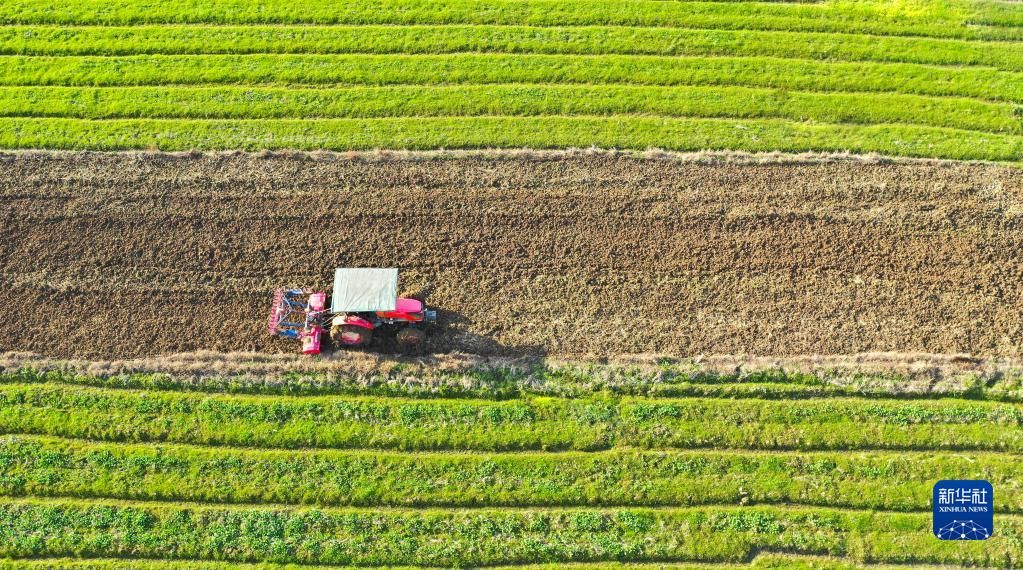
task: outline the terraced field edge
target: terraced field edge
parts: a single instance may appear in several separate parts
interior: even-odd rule
[[[841,379],[842,361],[796,360],[811,372],[773,368],[730,372],[727,357],[706,363],[654,360],[629,364],[446,363],[363,355],[346,362],[321,361],[321,374],[334,366],[334,387],[391,366],[393,379],[435,366],[422,382],[463,382],[461,393],[432,392],[395,382],[382,393],[302,395],[286,386],[317,381],[308,371],[266,379],[255,392],[274,385],[269,394],[234,394],[258,371],[284,365],[289,357],[225,361],[247,372],[235,377],[177,369],[168,374],[126,372],[109,362],[107,375],[85,375],[72,364],[52,362],[48,371],[5,367],[0,378],[0,556],[44,567],[77,556],[80,567],[107,567],[111,556],[144,569],[174,562],[189,565],[261,564],[487,566],[573,563],[577,567],[646,567],[841,568],[889,564],[1013,566],[1023,527],[1015,478],[1023,432],[1023,409],[1019,403],[988,401],[1007,379],[1003,364],[921,354],[880,375],[886,357],[860,358],[860,370]],[[949,474],[990,480],[999,488],[996,536],[979,544],[948,544],[930,536],[930,485]],[[779,390],[669,398],[656,389],[681,385]],[[876,395],[818,394],[854,377],[878,390]],[[880,397],[886,381],[892,391],[926,377],[928,390],[903,390],[897,399]],[[980,378],[975,393],[949,389],[965,377]],[[9,355],[1,362],[26,364],[34,359]],[[484,390],[511,384],[521,389]]]
[[[360,0],[339,5],[316,1],[297,14],[288,3],[238,0],[214,8],[191,2],[171,8],[96,0],[72,7],[49,0],[25,0],[0,5],[0,134],[0,149],[313,149],[556,148],[577,147],[874,152],[902,156],[1017,163],[1023,160],[1020,140],[1023,26],[1011,6],[996,2],[922,0],[909,5],[874,0],[802,2],[710,2],[497,0],[426,2]]]

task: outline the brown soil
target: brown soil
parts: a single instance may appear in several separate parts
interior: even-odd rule
[[[720,354],[783,355],[890,351],[1019,356],[1023,350],[1023,171],[999,166],[935,163],[814,162],[797,164],[711,163],[614,155],[486,157],[373,161],[337,157],[223,155],[174,156],[154,154],[0,154],[0,350],[22,350],[63,357],[116,358],[204,349],[291,352],[298,346],[266,337],[264,326],[272,289],[279,285],[327,287],[335,266],[401,266],[405,294],[422,294],[441,311],[441,325],[426,350],[512,355]]]

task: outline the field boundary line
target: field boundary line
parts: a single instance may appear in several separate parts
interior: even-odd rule
[[[434,447],[428,450],[407,449],[411,453],[431,452],[436,454],[489,453],[496,455],[508,453],[523,454],[534,452],[566,453],[571,452],[594,453],[641,449],[653,453],[659,452],[742,451],[752,452],[807,453],[829,452],[842,453],[915,452],[990,454],[1017,455],[1021,453],[956,444],[956,446],[920,448],[911,446],[869,447],[850,447],[832,448],[820,447],[806,448],[790,447],[782,448],[750,447],[690,446],[637,448],[633,446],[618,447],[614,445],[584,449],[575,449],[567,447],[554,447],[543,450],[536,448],[518,448],[509,450],[459,447]],[[300,449],[316,452],[337,452],[360,451],[395,452],[404,450],[395,446],[365,447],[327,447],[307,445],[293,447],[243,446],[231,444],[224,446],[234,449],[271,452],[276,451],[285,452]],[[196,443],[188,441],[151,439],[95,439],[79,438],[83,440],[98,443],[141,445],[158,445],[174,443],[184,445],[205,446],[215,450],[221,446],[216,443]],[[51,431],[0,430],[0,436],[40,436],[76,438]]]
[[[528,504],[452,505],[441,503],[418,505],[371,504],[363,505],[328,505],[317,503],[298,503],[241,501],[159,498],[134,499],[102,494],[66,494],[60,493],[46,494],[32,493],[16,494],[0,491],[0,502],[46,500],[71,502],[82,501],[141,503],[165,506],[174,505],[235,508],[263,508],[275,510],[294,509],[425,512],[439,510],[464,513],[496,510],[513,512],[532,511],[575,511],[604,510],[611,511],[634,510],[668,511],[692,509],[742,508],[825,509],[842,512],[918,515],[931,514],[931,509],[902,510],[874,507],[854,507],[826,504],[791,502],[760,502],[750,499],[744,504],[714,502],[684,505],[664,504]],[[999,516],[1015,516],[1023,518],[1023,509],[1008,511],[1003,507],[998,510]]]
[[[307,29],[312,28],[329,29],[362,29],[369,28],[392,29],[439,29],[462,28],[497,29],[525,29],[548,30],[563,28],[567,30],[616,30],[637,31],[652,30],[706,32],[732,32],[739,34],[746,32],[769,34],[831,37],[836,36],[870,38],[884,38],[964,43],[969,44],[1000,44],[1023,45],[1023,35],[1018,39],[1001,39],[973,38],[953,36],[905,35],[850,31],[799,30],[775,28],[744,28],[685,25],[660,26],[629,24],[618,25],[610,24],[553,24],[547,25],[532,23],[513,24],[495,23],[466,23],[452,22],[403,24],[385,23],[275,23],[271,22],[231,23],[166,22],[162,23],[118,24],[105,25],[97,24],[0,24],[0,31],[15,28],[48,28],[55,31],[63,29],[132,30],[147,28],[170,28],[227,29],[250,30],[284,28]],[[802,0],[779,0],[779,3],[809,3]],[[668,3],[677,1],[688,2],[697,0],[649,0]],[[718,3],[728,3],[728,0],[718,0]]]
[[[1001,69],[993,65],[924,63],[895,61],[859,60],[854,61],[766,55],[722,55],[718,54],[698,55],[678,55],[623,53],[556,53],[501,51],[470,51],[445,52],[379,52],[311,53],[307,52],[293,53],[266,52],[228,53],[189,53],[91,54],[87,55],[65,54],[0,54],[0,61],[13,58],[32,59],[60,59],[173,58],[233,58],[268,57],[284,55],[300,58],[340,58],[353,56],[378,57],[382,59],[392,56],[400,56],[408,58],[420,58],[454,56],[491,56],[529,58],[542,57],[572,59],[616,58],[627,59],[658,59],[670,62],[682,60],[769,60],[776,62],[792,62],[828,66],[865,64],[883,66],[913,66],[948,71],[963,69],[996,71],[1002,73],[1023,75],[1023,71]],[[650,0],[655,1],[674,1],[670,0]]]
[[[410,457],[419,455],[433,457],[457,456],[544,457],[578,456],[584,458],[605,455],[609,456],[623,454],[680,456],[684,455],[761,456],[771,457],[782,456],[810,457],[846,454],[868,454],[878,456],[896,456],[902,458],[915,455],[948,456],[947,450],[913,449],[904,450],[894,449],[860,450],[856,449],[810,450],[794,450],[739,448],[645,448],[631,446],[618,446],[604,449],[584,450],[561,449],[549,450],[503,450],[491,451],[475,449],[444,449],[410,450],[367,448],[322,448],[310,447],[292,448],[270,447],[250,447],[227,444],[221,445],[169,441],[143,442],[114,441],[71,436],[5,431],[0,433],[0,446],[6,443],[3,439],[24,438],[28,440],[47,440],[52,443],[63,442],[101,446],[152,447],[168,447],[191,451],[250,453],[275,453],[301,456],[323,454]],[[974,451],[966,450],[952,455],[976,457],[981,456],[995,456],[1011,459],[1018,458],[1023,463],[1019,453],[1004,451]]]
[[[144,396],[148,393],[179,394],[183,396],[264,401],[273,401],[283,397],[277,394],[265,393],[202,392],[178,390],[173,388],[104,386],[74,383],[57,380],[41,382],[17,380],[8,382],[0,380],[0,387],[14,389],[37,389],[49,386],[75,388],[80,390]],[[529,394],[511,399],[499,400],[477,396],[419,398],[412,395],[342,394],[296,394],[287,396],[288,402],[320,400],[359,401],[379,401],[414,404],[435,403],[459,403],[472,402],[494,405],[511,402],[527,402],[531,400],[575,401],[581,398],[539,394]],[[1023,402],[992,399],[969,398],[959,394],[951,394],[947,396],[929,396],[917,397],[910,395],[904,397],[880,399],[879,404],[889,405],[934,402],[1017,407],[1023,410]],[[656,402],[703,401],[707,400],[724,401],[737,400],[733,397],[690,395],[671,396],[664,395],[602,394],[598,393],[589,398],[598,401],[634,400],[642,403]],[[853,394],[841,394],[824,400],[847,400],[851,403],[861,404],[864,399],[877,400],[877,395],[868,394],[866,398]],[[802,397],[775,397],[771,398],[742,398],[769,402],[788,403],[801,402],[809,399]],[[820,398],[808,398],[815,401]]]
[[[939,100],[957,99],[995,106],[1010,107],[1018,103],[1004,99],[987,99],[968,95],[919,93],[895,91],[823,89],[792,89],[736,83],[714,83],[684,82],[665,84],[618,82],[544,82],[512,81],[508,82],[463,83],[388,83],[384,84],[318,83],[303,83],[293,84],[273,82],[257,83],[192,83],[97,85],[37,84],[0,84],[0,90],[108,90],[112,91],[131,90],[246,90],[284,90],[296,93],[307,91],[328,90],[332,91],[397,89],[401,88],[429,90],[452,89],[523,88],[593,88],[610,87],[634,89],[729,89],[733,88],[809,95],[834,96],[846,95],[915,97]],[[0,117],[17,117],[22,115],[3,115],[0,109]],[[52,118],[76,118],[67,116],[53,116]],[[536,149],[542,153],[548,149]]]
[[[666,564],[680,566],[684,570],[694,570],[711,568],[753,570],[761,567],[755,565],[757,560],[791,559],[797,561],[814,561],[840,563],[855,563],[857,568],[883,570],[899,569],[912,570],[949,570],[949,565],[921,563],[872,563],[855,562],[852,558],[770,550],[759,550],[750,558],[740,562],[678,560],[674,561],[572,561],[552,563],[536,563],[504,564],[472,567],[490,570],[510,570],[566,568],[598,569],[616,570],[636,568],[647,568],[664,570]],[[207,565],[220,569],[227,564],[230,568],[249,569],[263,568],[269,562],[241,562],[230,560],[217,560],[201,558],[186,558],[127,556],[121,557],[99,556],[34,555],[30,557],[0,559],[0,563],[8,561],[27,562],[26,568],[35,568],[34,563],[68,563],[70,568],[79,567],[74,564],[83,562],[121,564],[128,562],[163,563],[169,568],[174,564],[188,563],[202,566]],[[344,565],[316,564],[304,562],[286,562],[286,568],[304,568],[334,570],[357,570],[361,569],[396,570],[452,570],[451,567],[403,565]]]
[[[26,157],[53,160],[73,160],[80,155],[157,157],[179,160],[188,160],[203,156],[215,157],[224,156],[273,157],[317,161],[409,162],[473,158],[482,158],[494,160],[532,160],[555,161],[588,156],[616,156],[642,161],[673,161],[685,163],[755,165],[777,164],[804,165],[843,163],[882,164],[897,164],[954,167],[961,165],[1009,167],[1023,170],[1023,163],[974,159],[950,159],[889,155],[877,152],[839,152],[835,151],[805,152],[722,150],[680,151],[653,147],[646,149],[624,149],[594,146],[553,149],[536,149],[527,147],[419,150],[413,149],[381,149],[340,151],[324,149],[316,150],[194,150],[178,151],[135,149],[113,150],[81,150],[22,148],[0,149],[0,160],[14,160]],[[587,357],[590,353],[580,352],[559,352],[559,358],[567,359]],[[124,359],[127,363],[165,355],[160,353],[141,357]]]
[[[581,114],[577,115],[555,114],[533,115],[409,115],[370,117],[291,118],[160,118],[156,117],[122,118],[82,118],[61,116],[45,118],[47,119],[96,123],[109,123],[119,121],[129,121],[135,123],[158,122],[181,122],[208,123],[219,122],[262,123],[276,121],[284,123],[310,123],[334,121],[355,121],[380,122],[407,119],[425,119],[448,120],[482,118],[505,119],[525,119],[534,118],[557,119],[614,119],[622,116],[625,122],[641,119],[698,119],[712,121],[730,122],[768,120],[825,127],[830,126],[861,127],[909,127],[951,131],[1008,137],[1023,138],[1023,134],[997,133],[960,128],[896,122],[866,123],[840,123],[792,120],[778,117],[707,117],[691,115],[679,116],[654,115],[638,114],[603,115]],[[12,119],[29,119],[34,117],[0,117]]]
[[[1023,404],[1022,397],[967,397],[961,392],[903,393],[866,392],[850,389],[843,392],[843,386],[834,384],[804,385],[781,382],[757,382],[713,383],[683,382],[666,385],[713,392],[718,387],[735,386],[752,389],[746,392],[739,388],[729,393],[723,389],[719,393],[695,394],[639,394],[594,392],[589,396],[607,398],[633,398],[641,401],[670,399],[751,400],[786,402],[844,399],[853,400],[874,400],[885,403],[950,401],[975,403],[982,402],[1015,405]],[[468,402],[498,402],[521,401],[536,397],[552,397],[546,394],[526,392],[512,397],[496,398],[468,393],[464,396],[452,395],[444,397],[397,394],[382,394],[356,390],[331,392],[283,394],[266,391],[230,391],[207,389],[197,385],[182,387],[173,386],[157,387],[105,386],[94,383],[59,380],[49,380],[30,383],[0,380],[0,385],[44,386],[51,385],[108,390],[146,390],[155,392],[213,396],[305,397],[354,398],[405,398],[420,402],[428,402],[441,400]],[[757,394],[752,388],[775,388],[796,387],[786,393]],[[83,291],[105,291],[105,287],[82,285],[78,288]],[[83,215],[46,218],[52,220],[81,220]],[[265,217],[233,217],[232,220],[261,220]],[[153,288],[152,291],[180,291],[180,288]],[[800,391],[800,388],[820,388],[815,390]],[[191,222],[195,218],[180,218]]]
[[[597,114],[533,113],[512,115],[492,113],[485,113],[450,115],[446,114],[408,114],[357,116],[281,116],[256,118],[242,117],[207,117],[148,115],[144,117],[126,116],[102,117],[85,117],[66,115],[6,114],[0,109],[0,119],[51,119],[100,122],[131,121],[141,123],[147,121],[166,121],[199,122],[227,121],[247,123],[273,121],[292,121],[310,123],[325,121],[347,120],[440,119],[454,120],[459,119],[490,118],[505,119],[519,118],[556,119],[621,119],[626,122],[639,119],[662,119],[753,120],[772,119],[807,125],[859,127],[881,126],[900,127],[916,127],[953,130],[966,133],[1015,137],[1023,137],[1023,130],[1003,132],[954,126],[936,125],[932,123],[886,122],[827,122],[810,119],[799,120],[783,114],[764,114],[752,116],[740,116],[717,113],[668,115],[657,113],[644,113],[640,112]]]
[[[370,513],[377,512],[418,514],[434,512],[469,513],[504,512],[568,512],[591,511],[617,512],[635,510],[645,510],[662,512],[710,510],[731,511],[764,510],[795,511],[820,511],[839,514],[843,513],[918,516],[930,516],[931,510],[904,511],[864,508],[850,508],[826,506],[789,504],[772,505],[768,504],[747,505],[717,504],[679,507],[671,506],[650,507],[640,506],[618,506],[612,507],[590,506],[547,506],[543,507],[519,506],[455,507],[416,507],[374,506],[366,507],[299,505],[279,503],[246,503],[224,504],[195,501],[173,501],[78,497],[71,498],[57,497],[24,496],[20,497],[4,497],[3,505],[43,506],[47,505],[94,506],[118,506],[140,508],[166,508],[170,505],[184,509],[232,510],[241,511],[263,510],[326,511],[334,513]],[[1000,513],[1000,517],[1008,517],[1023,523],[1023,514],[1011,513]]]
[[[362,23],[301,21],[287,22],[247,21],[229,22],[198,22],[152,21],[133,23],[96,24],[92,23],[25,22],[0,23],[0,29],[20,27],[101,28],[130,28],[179,26],[199,28],[220,27],[293,27],[297,28],[328,27],[383,27],[403,28],[417,26],[456,27],[476,26],[485,27],[531,27],[540,29],[561,28],[571,29],[600,27],[605,28],[623,28],[657,30],[695,30],[733,32],[768,32],[834,35],[857,35],[881,38],[895,38],[943,40],[970,42],[1001,42],[1014,44],[1023,43],[1023,26],[1007,26],[982,23],[954,23],[962,31],[973,31],[979,29],[1020,31],[1018,38],[1013,33],[1008,37],[986,37],[973,34],[961,35],[942,35],[921,33],[908,30],[903,33],[864,32],[845,30],[829,30],[817,28],[758,27],[754,24],[747,26],[724,25],[717,27],[668,24],[661,25],[647,24],[572,23],[568,22],[545,24],[523,22],[519,23],[482,23],[467,21],[401,23],[385,22]],[[821,19],[808,17],[774,16],[812,23]],[[766,4],[785,5],[814,5],[814,3],[794,2],[761,2]],[[647,0],[651,2],[668,3],[679,0]],[[699,3],[727,4],[725,0]],[[686,3],[700,2],[698,0],[680,0]]]

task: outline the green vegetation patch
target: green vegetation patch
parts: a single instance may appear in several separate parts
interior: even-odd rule
[[[761,453],[746,451],[617,451],[586,453],[402,453],[375,451],[256,450],[157,444],[110,444],[32,436],[4,436],[0,438],[0,494],[10,496],[43,496],[227,503],[275,503],[329,506],[497,507],[602,506],[668,506],[792,504],[903,511],[925,511],[930,508],[932,483],[953,473],[962,478],[990,480],[997,489],[995,509],[1000,513],[1020,513],[1019,459],[1001,454],[910,452],[833,452]]]
[[[669,359],[632,365],[526,360],[516,363],[469,363],[452,367],[437,367],[422,363],[389,361],[378,367],[365,368],[344,366],[325,370],[305,367],[269,369],[241,367],[233,371],[194,369],[174,373],[132,368],[100,374],[76,372],[72,364],[60,361],[20,363],[0,372],[0,384],[48,384],[190,392],[281,395],[358,395],[506,400],[527,396],[581,397],[625,395],[634,396],[781,399],[852,397],[879,399],[961,399],[1022,402],[1023,371],[1014,366],[959,370],[918,368],[898,372],[882,369],[868,371],[842,365],[816,367],[812,372],[785,368],[743,368],[716,370],[689,359]]]
[[[569,27],[446,25],[392,26],[215,26],[176,25],[111,27],[12,26],[0,28],[0,54],[13,55],[258,54],[273,53],[343,54],[360,53],[397,54],[433,54],[467,52],[594,55],[611,54],[690,56],[766,56],[779,58],[916,63],[942,65],[980,65],[1023,72],[1023,54],[1016,43],[1001,41],[975,41],[806,32],[597,26]]]
[[[425,150],[440,148],[457,149],[488,147],[552,149],[594,144],[602,147],[631,148],[659,147],[679,151],[723,150],[738,148],[762,152],[776,151],[797,152],[833,151],[870,152],[917,157],[941,156],[965,160],[1015,161],[1023,155],[1023,136],[991,134],[963,130],[902,125],[871,125],[867,126],[806,124],[774,119],[684,119],[680,118],[621,117],[475,117],[291,120],[185,120],[161,119],[96,121],[73,119],[0,119],[0,148],[30,148],[185,151],[199,146],[209,149],[295,149],[368,150],[387,147],[398,139],[402,148]]]
[[[8,384],[0,387],[0,431],[122,441],[159,442],[276,447],[510,450],[594,450],[618,447],[665,448],[719,447],[757,449],[942,449],[1020,451],[1023,447],[1022,410],[1018,405],[962,400],[876,402],[862,399],[835,398],[822,400],[757,400],[618,398],[561,399],[533,397],[510,401],[458,400],[424,400],[370,397],[291,397],[209,395],[100,389],[68,386]]]
[[[1007,566],[1020,555],[1019,522],[1014,516],[1001,516],[999,534],[984,542],[941,542],[930,535],[930,515],[848,512],[767,507],[698,509],[444,510],[334,510],[279,508],[235,508],[87,502],[11,501],[0,505],[0,556],[115,556],[372,565],[409,564],[450,566],[609,560],[741,562],[763,549],[818,555],[849,555],[866,562],[923,562],[953,564],[997,564]]]
[[[105,559],[51,558],[40,560],[0,560],[0,569],[75,569],[104,570],[108,569],[127,570],[179,569],[190,570],[226,570],[230,569],[247,570],[293,570],[306,567],[302,565],[269,563],[243,563],[184,560]],[[831,557],[793,555],[773,553],[759,554],[751,563],[713,563],[712,570],[773,569],[800,570],[855,570],[864,567],[859,564]],[[662,570],[708,570],[707,563],[635,563],[613,562],[580,563],[574,562],[568,567],[574,570]],[[533,564],[506,566],[493,566],[493,570],[552,570],[566,567],[566,563],[556,564]],[[900,570],[933,569],[932,565],[870,565],[875,570]],[[365,567],[354,566],[316,565],[317,568],[344,568],[348,570]],[[398,570],[418,569],[423,567],[388,566],[376,568]]]
[[[613,147],[636,149],[878,153],[891,156],[1021,162],[1023,122],[1017,108],[1023,100],[1023,29],[1017,9],[1002,2],[842,0],[807,2],[609,0],[359,0],[352,2],[257,0],[155,4],[147,0],[87,0],[70,4],[44,0],[14,0],[0,4],[0,117],[0,147],[93,150],[317,150]]]
[[[1010,567],[1020,554],[1018,456],[1023,440],[1023,406],[984,399],[1002,380],[957,394],[926,398],[806,397],[814,391],[838,387],[815,375],[766,371],[744,375],[710,375],[684,363],[663,362],[656,372],[572,366],[527,370],[477,370],[463,393],[411,392],[421,397],[386,395],[294,395],[301,376],[248,386],[217,378],[203,388],[165,375],[79,376],[64,372],[35,373],[27,370],[0,376],[0,461],[0,556],[15,566],[32,557],[58,568],[65,557],[96,558],[74,564],[86,568],[160,566],[140,559],[165,559],[203,569],[204,564],[283,563],[372,566],[415,565],[464,566],[544,563],[606,568],[611,562],[709,564],[770,568],[844,568],[863,563],[972,565]],[[983,543],[945,543],[932,538],[928,511],[933,481],[949,477],[989,479],[997,489],[998,530]],[[716,397],[663,397],[661,391],[698,389],[711,391]],[[228,394],[233,390],[270,390],[269,394]],[[541,396],[528,390],[547,390],[571,397]],[[731,390],[751,390],[734,399],[721,398]],[[345,388],[327,383],[310,388],[331,391]],[[767,388],[770,397],[756,397],[752,391]]]
[[[0,117],[66,117],[96,119],[114,119],[150,117],[196,119],[261,119],[495,116],[648,115],[666,117],[776,118],[823,123],[901,123],[1023,135],[1023,122],[1015,105],[962,98],[888,94],[828,93],[789,91],[782,89],[717,86],[541,85],[485,85],[481,86],[403,86],[295,89],[276,87],[145,87],[133,88],[25,87],[0,87]]]
[[[153,56],[9,56],[0,70],[0,86],[131,86],[217,84],[320,85],[417,85],[521,83],[671,85],[725,85],[815,91],[886,92],[926,95],[971,97],[990,100],[1023,101],[1023,73],[973,67],[945,67],[905,63],[831,62],[755,57],[680,57],[613,55],[578,56],[570,55],[454,54],[434,55],[349,55],[259,54],[251,55]]]
[[[230,0],[211,3],[200,0],[184,0],[171,4],[154,4],[146,0],[85,0],[71,4],[58,4],[53,0],[9,0],[0,6],[0,24],[77,24],[100,25],[174,24],[377,24],[400,25],[427,24],[488,24],[493,25],[574,26],[595,25],[784,30],[981,39],[1020,39],[1023,33],[1011,24],[1018,19],[1011,8],[996,2],[953,1],[891,2],[880,0],[837,0],[815,3],[727,2],[666,2],[655,0],[447,0],[440,3],[429,0],[362,0],[340,4],[327,0],[308,0],[300,6],[286,0]]]

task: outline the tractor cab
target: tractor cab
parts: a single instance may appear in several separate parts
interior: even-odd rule
[[[422,302],[417,299],[398,297],[399,271],[395,268],[337,268],[335,272],[333,293],[331,299],[331,309],[334,315],[331,321],[330,336],[336,345],[355,347],[367,345],[372,339],[373,331],[385,325],[397,328],[396,338],[400,346],[411,347],[421,344],[425,337],[423,331],[415,326],[419,323],[436,321],[436,312],[427,310]]]

